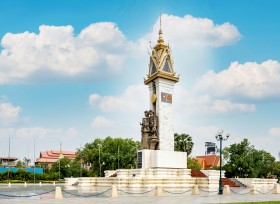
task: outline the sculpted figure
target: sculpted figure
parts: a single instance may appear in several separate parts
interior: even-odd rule
[[[151,111],[146,111],[144,112],[145,116],[146,117],[142,119],[142,123],[140,123],[141,127],[141,149],[149,149],[153,150],[157,149],[158,143],[159,142],[157,130],[158,120],[153,110],[149,110]]]
[[[159,140],[158,137],[157,131],[158,127],[157,129],[158,120],[157,122],[157,117],[154,113],[154,111],[150,110],[149,113],[149,123],[150,129],[148,142],[149,144],[149,149],[154,150],[156,150],[158,145]]]
[[[141,127],[141,136],[142,134],[141,141],[141,149],[149,149],[148,138],[148,136],[150,131],[149,122],[149,112],[147,111],[145,111],[145,118],[142,119],[142,123],[140,123]]]

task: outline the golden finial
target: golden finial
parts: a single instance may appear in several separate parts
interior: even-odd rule
[[[160,23],[159,36],[158,43],[164,43],[164,41],[162,36],[163,32],[162,34],[161,22],[161,18],[162,14],[160,12]]]
[[[162,14],[160,12],[160,32],[161,30],[161,16]]]

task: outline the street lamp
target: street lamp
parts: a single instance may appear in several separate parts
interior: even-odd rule
[[[71,167],[70,164],[68,164],[64,166],[69,170],[67,170],[70,174],[72,178],[72,173],[70,167]]]
[[[118,145],[118,154],[117,152],[118,158],[118,169],[120,169],[119,156],[120,150]]]
[[[220,172],[219,187],[219,193],[217,193],[221,195],[223,194],[222,179],[222,141],[226,141],[229,137],[229,134],[227,134],[224,138],[223,135],[223,130],[222,130],[215,136],[218,142],[219,140],[220,142]]]
[[[100,150],[101,144],[98,144],[99,150],[99,164],[100,174],[100,178],[101,176],[101,163]]]
[[[138,150],[137,146],[135,147],[136,153],[136,170],[138,167]]]
[[[241,177],[241,173],[242,169],[243,168],[239,167],[238,168],[240,175],[240,179]]]
[[[83,155],[82,151],[83,152],[82,146],[81,148],[81,143],[80,145],[80,156],[81,154],[80,163],[80,177],[82,177],[82,166],[83,168],[82,164],[83,160],[82,162],[83,157],[82,153]]]

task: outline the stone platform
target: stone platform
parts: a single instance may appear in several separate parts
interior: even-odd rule
[[[119,188],[125,188],[129,189],[131,188],[142,189],[142,190],[154,188],[157,186],[164,188],[184,189],[193,187],[194,185],[198,185],[199,187],[209,189],[209,190],[218,188],[218,178],[191,178],[191,169],[178,169],[158,168],[154,169],[151,168],[147,169],[119,169],[115,172],[118,177],[91,177],[79,178],[78,183],[78,188],[91,187],[110,187],[115,184]],[[105,174],[108,176],[111,171],[105,171]]]
[[[138,164],[138,168],[147,169],[153,168],[174,169],[186,169],[187,167],[187,155],[185,152],[181,152],[165,150],[152,150],[144,149],[146,150],[142,150],[138,151],[138,156],[137,160]]]

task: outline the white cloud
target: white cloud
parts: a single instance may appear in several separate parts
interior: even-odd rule
[[[196,95],[188,91],[184,88],[180,86],[175,86],[174,101],[175,112],[182,113],[183,110],[188,113],[213,114],[239,112],[253,112],[257,109],[254,104],[234,103],[228,100],[214,99],[207,95]],[[141,85],[131,85],[127,87],[125,91],[121,95],[117,96],[101,96],[95,93],[89,96],[89,104],[93,107],[99,107],[101,111],[106,112],[126,112],[138,114],[145,110],[149,109],[149,90],[147,86],[139,84]]]
[[[7,138],[11,136],[15,135],[15,128],[0,128],[0,139],[5,138]]]
[[[174,101],[174,105],[175,109],[176,112],[181,113],[182,111],[186,111],[187,113],[200,114],[217,114],[226,113],[247,112],[254,112],[256,109],[255,105],[253,104],[234,103],[228,100],[220,99],[214,99],[212,98],[208,95],[196,95],[192,93],[189,92],[183,88],[179,86],[178,85],[175,89],[176,101]]]
[[[37,139],[50,139],[57,138],[55,139],[66,137],[74,137],[78,136],[78,132],[73,128],[66,129],[54,129],[39,127],[35,127],[31,128],[24,128],[16,129],[16,131],[15,133],[17,138],[26,139],[34,138]]]
[[[220,25],[215,24],[211,19],[203,18],[196,18],[190,15],[185,15],[183,18],[176,16],[164,14],[162,16],[162,26],[165,42],[170,41],[171,45],[177,48],[202,47],[219,47],[231,44],[236,42],[242,37],[235,26],[227,22]],[[159,18],[154,26],[152,32],[143,37],[142,41],[151,41],[152,38],[154,43],[158,37],[159,25]]]
[[[41,25],[39,28],[39,34],[27,32],[17,34],[7,33],[3,38],[1,42],[3,49],[0,54],[0,83],[25,82],[29,79],[34,79],[45,80],[54,78],[57,76],[62,78],[81,77],[87,78],[90,74],[93,78],[113,72],[118,72],[125,57],[129,55],[133,45],[131,42],[127,41],[125,37],[114,23],[106,22],[92,24],[85,28],[75,37],[73,26],[53,26]]]
[[[17,139],[56,139],[68,137],[72,137],[71,138],[79,136],[79,135],[78,131],[74,128],[64,129],[55,129],[40,127],[32,127],[28,128],[0,128],[0,134],[2,138],[13,137]]]
[[[215,95],[216,96],[226,96],[233,95],[251,98],[259,99],[269,97],[280,97],[280,89],[278,88],[280,85],[280,64],[278,61],[268,60],[260,64],[253,62],[247,62],[243,64],[239,64],[238,62],[233,62],[228,69],[224,70],[219,73],[214,73],[213,71],[209,71],[204,75],[200,78],[196,84],[196,90],[207,92]]]
[[[106,128],[110,127],[115,123],[109,119],[106,118],[102,116],[98,116],[94,118],[91,125],[92,125],[93,128]]]
[[[224,113],[227,112],[232,112],[238,110],[236,111],[247,112],[253,112],[257,109],[256,108],[254,104],[248,104],[232,103],[231,101],[227,100],[215,100],[213,104],[209,109],[209,111],[220,112]]]
[[[280,137],[280,128],[270,128],[269,131],[269,135],[275,137]]]
[[[0,123],[6,125],[17,122],[18,121],[21,110],[22,109],[18,106],[15,106],[12,104],[8,102],[2,102],[4,103],[0,103]]]
[[[98,94],[91,94],[89,97],[89,104],[92,106],[96,105],[101,99],[101,96]]]
[[[11,155],[11,156],[15,156],[20,158],[27,157],[32,158],[33,162],[33,155],[35,150],[35,156],[39,158],[39,152],[49,150],[59,150],[61,141],[62,145],[62,149],[72,151],[76,150],[79,146],[79,144],[85,143],[85,139],[75,128],[71,128],[65,129],[60,128],[52,129],[54,128],[34,127],[30,127],[28,128],[0,128],[0,142],[2,145],[0,149],[0,155],[8,155],[9,150]],[[9,139],[10,137],[10,151],[9,148]],[[35,148],[34,145],[34,140],[35,142]]]
[[[91,106],[93,106],[98,105],[101,110],[105,112],[123,111],[127,112],[139,110],[139,109],[144,111],[148,106],[149,98],[148,100],[149,91],[147,86],[143,85],[131,85],[126,88],[126,89],[122,95],[118,96],[101,96],[95,93],[90,95],[89,98],[89,102]]]
[[[106,22],[93,23],[76,35],[72,26],[55,26],[41,25],[38,33],[25,32],[16,34],[8,33],[2,38],[1,43],[2,49],[0,53],[0,84],[11,83],[30,83],[54,80],[81,80],[111,76],[125,69],[124,65],[127,59],[134,60],[130,57],[143,57],[148,46],[148,42],[154,39],[153,43],[158,36],[159,20],[153,25],[153,31],[134,42],[127,40],[125,36],[114,23]],[[164,14],[162,18],[165,40],[170,42],[172,46],[184,48],[197,47],[218,47],[227,45],[235,42],[240,39],[240,35],[236,27],[228,22],[217,26],[212,20],[205,18],[196,18],[188,15],[181,17]]]

